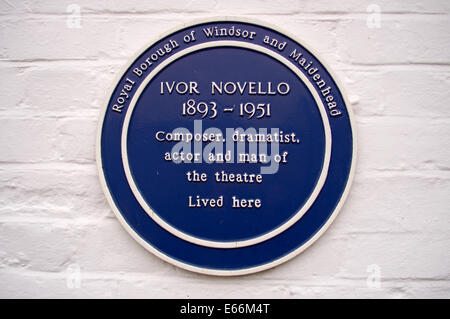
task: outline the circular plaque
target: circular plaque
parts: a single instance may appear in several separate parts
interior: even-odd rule
[[[111,206],[124,227],[145,248],[168,262],[189,270],[213,275],[238,275],[256,272],[275,266],[293,257],[306,248],[324,232],[339,211],[348,193],[355,166],[355,139],[349,106],[335,78],[308,48],[291,36],[260,23],[225,18],[199,22],[179,28],[149,45],[128,64],[127,68],[116,82],[101,119],[98,139],[97,158],[102,185]]]

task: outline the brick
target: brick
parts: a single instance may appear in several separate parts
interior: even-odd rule
[[[0,295],[3,298],[66,298],[110,298],[116,295],[115,290],[117,286],[117,280],[94,279],[86,280],[81,276],[80,287],[76,286],[71,277],[72,272],[64,272],[53,274],[38,272],[16,271],[4,271],[0,270],[0,279],[3,283]]]
[[[31,270],[47,271],[51,272],[58,271],[65,269],[70,262],[71,257],[74,253],[75,246],[73,244],[74,230],[64,224],[57,226],[53,224],[41,223],[1,222],[0,227],[2,235],[2,246],[0,249],[0,263],[1,267],[8,267],[23,268]]]
[[[338,78],[342,78],[343,86],[349,98],[356,97],[356,103],[353,103],[352,107],[356,115],[361,116],[391,116],[426,117],[448,117],[450,114],[447,106],[450,102],[450,98],[446,92],[446,88],[449,84],[450,74],[450,70],[435,68],[415,69],[408,67],[403,67],[399,68],[362,70],[338,70]],[[414,98],[412,98],[412,92],[414,92]]]
[[[14,66],[0,66],[0,77],[2,85],[0,87],[0,95],[2,98],[2,102],[0,106],[0,109],[2,112],[11,110],[12,109],[18,109],[18,106],[22,104],[23,100],[25,97],[26,83],[25,85],[24,75],[26,68],[22,67]]]
[[[432,169],[447,169],[450,165],[447,149],[442,147],[442,142],[449,139],[448,123],[444,120],[425,120],[421,118],[382,118],[378,117],[365,121],[358,121],[357,125],[358,155],[357,171],[362,172],[368,169],[377,170]]]
[[[390,16],[382,15],[381,28],[369,28],[366,23],[367,18],[343,20],[337,29],[338,47],[338,53],[343,62],[358,64],[399,64],[420,63],[429,64],[433,63],[440,64],[450,64],[450,36],[447,31],[450,26],[450,21],[445,16],[419,17]]]
[[[444,278],[448,278],[449,274],[450,259],[446,253],[450,244],[450,240],[445,232],[440,232],[432,235],[416,234],[388,234],[390,233],[361,234],[353,235],[349,241],[348,249],[344,252],[341,257],[343,261],[341,276],[345,275],[351,278],[367,278],[368,275],[367,270],[369,265],[376,265],[380,267],[381,279],[401,278],[406,280],[411,279],[431,279],[438,280]]]
[[[124,44],[121,48],[121,55],[127,58],[127,60],[133,57],[143,49],[156,40],[162,35],[181,25],[182,24],[168,17],[164,18],[143,16],[142,17],[136,16],[131,19],[127,17],[120,20],[119,24],[121,29],[120,38],[120,42]]]
[[[59,131],[60,137],[55,144],[55,147],[57,151],[59,160],[64,161],[71,161],[79,163],[89,163],[95,161],[95,146],[97,135],[97,125],[98,119],[96,118],[86,119],[82,118],[80,119],[64,119],[59,122],[58,133]]]
[[[53,145],[57,135],[57,131],[54,119],[12,119],[4,118],[0,120],[0,143],[2,146],[2,156],[1,161],[6,162],[32,162],[53,160],[56,155]]]
[[[27,162],[25,163],[56,161],[65,161],[81,163],[92,163],[95,159],[95,149],[97,125],[97,118],[85,119],[67,119],[43,118],[41,119],[0,119],[2,123],[0,131],[1,135],[0,140],[5,147],[3,148],[4,154],[2,158],[2,162]]]
[[[24,168],[16,167],[5,167],[0,170],[0,218],[4,220],[10,218],[28,218],[35,219],[39,218],[50,219],[67,219],[68,221],[86,218],[98,218],[112,215],[100,186],[96,166],[93,164],[86,167],[74,165],[69,165],[59,168],[53,164],[41,167],[28,166]]]
[[[152,274],[152,276],[161,276],[168,277],[176,275],[177,271],[176,267],[163,261],[145,249],[130,236],[115,218],[113,219],[108,219],[85,228],[82,237],[77,238],[76,243],[77,251],[73,258],[74,262],[80,265],[83,271],[94,272],[130,273],[135,272]]]
[[[27,109],[44,114],[48,112],[52,114],[60,114],[69,112],[77,116],[81,116],[88,111],[96,114],[98,110],[104,106],[107,97],[110,92],[113,82],[122,65],[112,64],[102,66],[76,62],[64,62],[62,63],[56,63],[40,65],[29,70],[23,77],[22,81],[25,88],[23,98],[23,102],[27,107]],[[54,83],[57,78],[58,84]]]
[[[47,18],[39,17],[28,19],[24,19],[13,17],[6,19],[0,20],[0,36],[3,40],[0,47],[0,58],[4,59],[32,61],[53,60],[64,60],[97,59],[101,57],[117,57],[121,47],[119,39],[119,33],[118,25],[113,18],[85,17],[81,20],[81,28],[69,28],[67,25],[67,18],[63,16],[48,16]]]
[[[124,3],[119,1],[94,1],[80,0],[75,2],[68,0],[44,3],[34,0],[16,2],[1,3],[0,10],[5,13],[43,13],[64,14],[68,12],[68,5],[75,4],[80,6],[82,12],[97,12],[141,13],[178,12],[211,12],[223,14],[237,13],[260,14],[269,13],[273,14],[286,13],[346,13],[350,12],[365,13],[368,7],[374,1],[366,0],[353,0],[344,2],[332,0],[318,2],[313,0],[299,1],[290,1],[286,0],[268,1],[251,0],[244,2],[236,0],[231,0],[224,2],[211,3],[203,0],[191,2],[167,1],[160,0],[152,1],[151,4],[135,0]],[[407,2],[380,0],[376,2],[382,12],[393,13],[447,13],[450,9],[448,2],[438,0],[420,1],[411,1]]]
[[[415,235],[420,234],[425,235],[444,234],[450,226],[450,222],[447,217],[447,207],[449,203],[448,194],[450,190],[450,175],[439,173],[430,176],[426,176],[397,173],[372,174],[364,172],[355,176],[350,195],[337,219],[333,225],[333,231],[342,235],[356,233],[375,233],[379,232],[385,236],[390,233],[399,233]]]
[[[421,14],[426,13],[440,13],[445,14],[450,10],[450,6],[447,2],[438,0],[425,1],[412,1],[404,2],[400,1],[378,0],[376,2],[369,0],[353,0],[342,2],[343,1],[330,0],[318,2],[310,0],[300,2],[300,6],[307,12],[330,13],[347,13],[351,12],[356,13],[367,13],[368,7],[374,4],[378,5],[382,13],[417,13]]]

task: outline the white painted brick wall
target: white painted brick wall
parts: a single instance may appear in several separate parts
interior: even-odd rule
[[[446,0],[421,1],[357,0],[346,1],[286,0],[256,1],[228,0],[78,1],[0,0],[0,297],[191,297],[241,298],[245,297],[292,298],[315,297],[450,297],[450,2]],[[259,19],[277,25],[301,38],[318,52],[340,78],[353,105],[357,125],[359,154],[356,177],[347,203],[330,229],[313,246],[296,258],[274,269],[245,277],[219,278],[199,275],[176,268],[158,259],[138,245],[121,227],[109,208],[98,181],[94,155],[98,115],[108,91],[120,69],[137,50],[161,33],[193,19],[229,15]],[[67,6],[73,3],[81,7],[81,29],[67,28]],[[381,28],[367,28],[367,7],[373,3],[381,8]],[[369,265],[377,265],[381,273],[381,288],[367,286]],[[70,275],[79,269],[82,277],[78,288]]]

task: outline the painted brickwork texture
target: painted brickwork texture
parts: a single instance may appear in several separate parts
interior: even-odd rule
[[[24,1],[0,0],[0,298],[35,297],[241,298],[297,298],[356,297],[419,298],[450,297],[450,2],[445,0],[417,1],[318,1],[314,0],[228,1],[209,0],[187,1],[158,0],[148,1]],[[131,57],[146,44],[168,30],[195,19],[229,15],[266,21],[294,34],[315,50],[339,78],[355,113],[358,145],[358,161],[354,183],[345,206],[329,230],[311,247],[294,259],[274,269],[244,277],[220,278],[190,273],[162,261],[137,244],[121,226],[107,203],[99,182],[95,159],[96,130],[100,112],[116,76]]]

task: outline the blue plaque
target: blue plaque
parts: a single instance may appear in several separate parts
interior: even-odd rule
[[[240,275],[268,269],[294,257],[315,241],[328,227],[342,206],[348,193],[355,166],[355,142],[351,110],[334,76],[313,53],[294,37],[260,23],[225,19],[203,21],[175,30],[149,45],[131,61],[126,70],[117,80],[101,119],[98,139],[97,156],[101,182],[111,207],[126,230],[144,247],[166,261],[189,270],[213,275]]]

